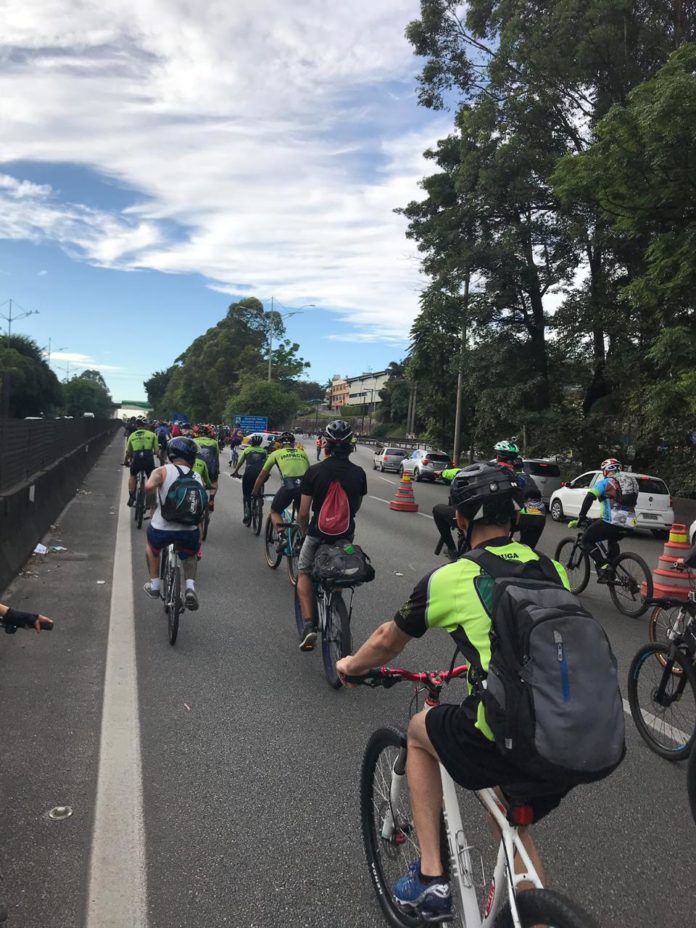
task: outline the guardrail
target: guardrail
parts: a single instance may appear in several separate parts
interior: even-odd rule
[[[366,436],[357,435],[357,440],[359,444],[371,446],[390,447],[402,448],[412,450],[422,448],[426,450],[434,450],[431,444],[422,440],[403,438],[398,439],[376,438],[373,436],[364,435]]]
[[[50,467],[59,460],[95,438],[118,427],[121,423],[113,419],[82,419],[34,420],[0,419],[0,492],[28,482],[33,475]]]

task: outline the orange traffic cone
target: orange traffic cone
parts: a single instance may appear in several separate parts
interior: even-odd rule
[[[676,560],[685,556],[691,548],[688,542],[688,531],[686,525],[676,523],[671,526],[669,540],[664,544],[663,554],[659,557],[657,566],[653,572],[653,596],[657,598],[666,597],[686,600],[689,592],[696,583],[696,573],[687,570],[678,572],[671,569]]]
[[[389,508],[396,511],[417,512],[419,507],[415,500],[411,479],[408,474],[403,474],[400,482],[397,488],[395,499],[389,503]]]

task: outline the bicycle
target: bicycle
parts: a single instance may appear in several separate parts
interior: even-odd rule
[[[687,596],[686,601],[681,599],[656,598],[652,601],[656,604],[648,620],[648,638],[651,643],[668,643],[678,635],[683,635],[690,618],[696,617],[696,583],[689,578],[690,592]],[[670,569],[683,572],[684,568],[674,564]],[[680,668],[674,667],[672,673],[681,673]],[[664,658],[661,654],[658,658],[664,667]]]
[[[200,531],[201,531],[201,542],[204,542],[207,538],[211,518],[209,504],[205,509]]]
[[[665,642],[655,641],[642,647],[635,655],[629,669],[628,688],[628,700],[634,722],[645,743],[657,754],[669,760],[687,759],[696,739],[696,592],[691,591],[686,601],[667,598],[650,599],[648,603],[662,610],[678,610],[676,621],[667,629]]]
[[[263,525],[263,520],[264,498],[273,496],[275,494],[260,494],[257,496],[252,496],[251,503],[250,520],[250,526],[255,536],[259,536]]]
[[[339,581],[323,581],[313,578],[313,582],[324,670],[327,681],[332,688],[339,689],[342,683],[336,671],[336,662],[352,652],[351,616],[354,591],[359,584]],[[296,586],[294,600],[295,619],[300,642],[304,637],[304,622]],[[342,590],[350,590],[350,600],[347,606],[342,594]]]
[[[596,928],[595,921],[574,903],[556,892],[544,889],[541,880],[519,835],[519,828],[533,823],[532,796],[525,793],[524,786],[504,788],[510,807],[505,809],[492,787],[476,791],[475,796],[493,819],[501,835],[493,877],[487,884],[481,854],[465,837],[455,783],[440,764],[443,796],[443,813],[441,817],[441,852],[446,874],[453,890],[453,906],[450,921],[466,928],[527,928],[539,925],[552,925],[556,928]],[[420,857],[406,780],[407,742],[405,733],[394,726],[376,729],[368,741],[361,770],[360,799],[362,832],[369,873],[380,905],[389,923],[396,928],[419,928],[429,923],[400,906],[392,897],[392,886],[406,871],[409,864]],[[416,694],[410,705],[413,715],[419,694],[426,690],[425,706],[439,706],[442,685],[467,673],[467,664],[446,671],[412,672],[402,669],[380,668],[360,677],[348,677],[348,682],[372,686],[390,687],[403,680],[416,683]],[[511,864],[516,854],[526,871],[516,874]],[[479,907],[477,890],[487,886],[483,911]],[[522,882],[534,884],[534,889],[516,892]]]
[[[610,571],[607,586],[614,605],[622,614],[637,619],[648,609],[647,600],[652,597],[653,589],[652,574],[646,562],[638,555],[632,552],[621,553],[614,559],[609,558],[607,540],[602,540],[594,543],[601,551]],[[572,593],[581,594],[588,585],[590,574],[590,557],[582,544],[584,530],[580,529],[575,536],[568,536],[559,542],[554,557],[566,569]],[[622,531],[618,539],[626,537],[630,531]],[[645,594],[641,593],[645,587]]]
[[[181,564],[173,543],[163,548],[160,559],[160,595],[163,602],[163,607],[168,619],[168,638],[170,645],[174,645],[177,639],[181,614],[185,609],[185,603],[181,591],[182,587],[181,578]]]
[[[145,485],[146,478],[144,471],[139,471],[136,477],[136,491],[134,509],[134,516],[137,528],[141,530],[146,506]]]
[[[302,534],[296,519],[297,511],[297,503],[293,501],[292,506],[284,510],[282,514],[282,521],[278,529],[274,526],[270,513],[266,519],[265,542],[265,553],[267,564],[272,569],[277,569],[284,555],[286,556],[288,573],[291,584],[295,587],[297,580],[297,564],[302,543]]]
[[[235,445],[230,447],[230,457],[229,466],[233,468],[236,467],[239,459],[239,453],[238,446]]]

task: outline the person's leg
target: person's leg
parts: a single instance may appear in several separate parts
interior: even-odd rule
[[[541,515],[533,515],[526,513],[521,513],[519,517],[519,528],[520,542],[535,550],[545,527],[545,516]]]
[[[132,460],[130,467],[128,486],[129,496],[128,505],[131,506],[135,503],[136,483],[136,477],[140,466],[138,461]]]
[[[620,547],[619,540],[622,534],[622,529],[618,526],[607,524],[605,530],[606,534],[609,559],[612,561],[618,557],[620,553]]]
[[[199,605],[195,584],[197,574],[198,558],[197,554],[200,547],[200,534],[198,530],[189,534],[185,541],[177,542],[176,549],[181,560],[185,583],[184,599],[186,607],[192,611],[197,610]]]
[[[248,526],[251,521],[251,493],[259,472],[250,472],[246,468],[242,478],[243,508],[244,513],[243,518],[243,523]]]
[[[160,550],[152,547],[149,540],[146,544],[146,556],[149,572],[150,579],[157,588],[159,585],[160,553]]]
[[[440,854],[440,820],[442,805],[442,789],[438,757],[428,737],[425,724],[426,711],[421,711],[411,719],[408,730],[407,776],[411,804],[421,857],[421,874],[429,878],[443,875],[443,866]]]
[[[454,515],[454,507],[443,504],[438,504],[433,507],[432,513],[435,523],[443,542],[450,557],[456,556],[456,548],[452,534],[452,530]]]
[[[315,555],[320,543],[319,539],[306,535],[299,555],[297,565],[298,573],[297,592],[304,624],[304,634],[299,646],[301,650],[308,651],[313,649],[316,639],[317,624],[316,615],[316,607],[312,577],[312,572]]]
[[[585,531],[583,537],[583,547],[596,564],[598,571],[603,569],[605,565],[605,555],[596,543],[606,538],[608,534],[606,530],[609,526],[603,520],[599,519],[593,522]]]

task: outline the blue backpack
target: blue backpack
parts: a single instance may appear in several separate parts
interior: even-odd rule
[[[165,521],[178,523],[189,526],[197,526],[203,517],[208,505],[208,494],[191,469],[186,474],[174,463],[178,475],[169,488],[163,502],[160,496],[160,510],[162,517]]]

